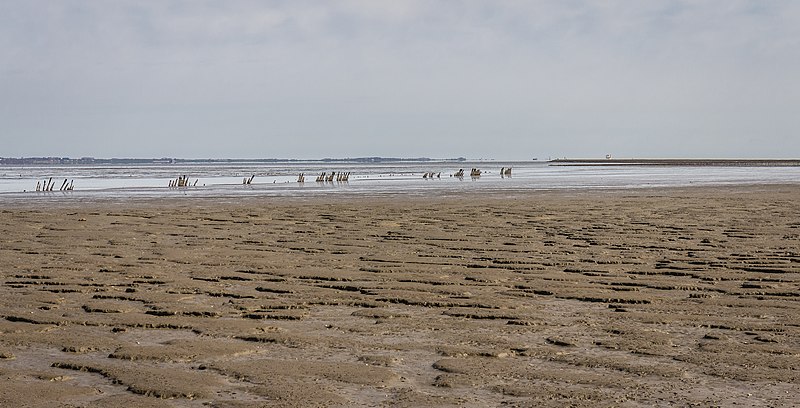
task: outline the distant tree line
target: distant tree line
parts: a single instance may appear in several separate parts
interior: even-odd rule
[[[306,159],[287,159],[275,158],[253,159],[192,159],[170,158],[105,158],[83,157],[79,158],[59,157],[26,157],[18,158],[0,157],[0,165],[96,165],[100,164],[115,165],[158,164],[212,164],[217,163],[221,164],[230,163],[282,163],[305,162],[319,162],[328,163],[333,162],[366,163],[409,162],[454,161],[467,161],[464,157],[445,159],[435,159],[423,157],[415,158],[373,157],[341,158]]]

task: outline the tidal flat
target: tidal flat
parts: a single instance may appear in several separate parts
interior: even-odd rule
[[[208,198],[46,205],[0,205],[0,406],[75,407],[141,406],[146,407],[465,406],[730,406],[792,406],[800,392],[800,191],[795,185],[719,187],[463,194],[385,197],[246,198],[235,203]]]

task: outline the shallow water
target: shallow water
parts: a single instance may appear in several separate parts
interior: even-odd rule
[[[534,190],[676,187],[701,185],[774,184],[800,184],[800,167],[734,167],[684,166],[552,166],[545,162],[500,162],[492,161],[470,162],[382,163],[377,164],[301,162],[270,164],[257,163],[169,165],[49,166],[0,166],[0,200],[22,200],[46,197],[55,200],[118,198],[152,198],[186,196],[204,197],[305,196],[344,194],[371,195],[444,195],[475,191],[490,191],[500,193]],[[348,182],[319,183],[314,180],[319,173],[346,171],[352,172]],[[184,174],[195,186],[184,188],[168,188],[169,181]],[[480,168],[484,172],[479,178],[451,176],[461,168],[468,174],[471,168]],[[35,192],[38,181],[42,183],[52,177],[55,192]],[[74,184],[74,190],[67,192],[58,191],[65,178]],[[504,167],[513,167],[511,178],[502,176],[499,170]],[[439,177],[423,179],[425,172],[440,173]],[[251,185],[243,185],[242,180],[256,175]],[[297,183],[299,173],[305,173],[305,183]]]

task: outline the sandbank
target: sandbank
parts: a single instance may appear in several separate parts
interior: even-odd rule
[[[581,191],[403,197],[248,198],[234,202],[213,199],[24,203],[0,204],[0,377],[0,406],[174,406],[178,407],[345,406],[638,406],[709,405],[791,406],[800,389],[800,189],[796,185]]]

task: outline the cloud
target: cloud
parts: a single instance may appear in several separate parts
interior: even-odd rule
[[[324,146],[325,156],[344,155],[355,145],[383,155],[491,155],[506,158],[521,150],[547,149],[537,156],[606,152],[608,145],[631,152],[684,152],[686,145],[695,146],[698,155],[710,155],[711,146],[732,140],[731,152],[753,150],[752,133],[775,139],[772,155],[785,155],[787,139],[799,123],[789,108],[800,103],[796,73],[800,64],[800,5],[792,1],[542,1],[339,1],[127,1],[102,2],[37,0],[25,2],[0,2],[0,134],[34,136],[42,141],[67,138],[83,154],[104,155],[96,142],[107,137],[116,156],[137,148],[147,155],[183,155],[187,140],[204,140],[193,154],[207,157],[217,150],[202,150],[223,133],[232,146],[280,147],[280,157],[324,152],[277,141],[290,137],[312,146]],[[168,137],[177,147],[156,143],[143,147],[137,140],[163,140]],[[33,149],[24,139],[13,144],[20,155]],[[233,150],[224,154],[251,156],[251,150]]]

